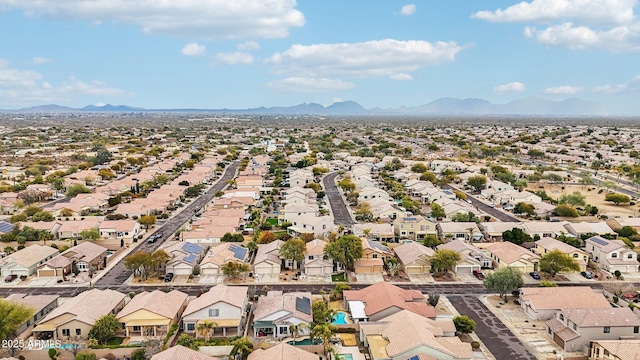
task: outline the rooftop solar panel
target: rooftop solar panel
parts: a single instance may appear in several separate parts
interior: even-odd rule
[[[203,249],[198,245],[192,243],[186,242],[183,246],[183,250],[189,253],[198,253],[202,252]]]
[[[595,236],[597,237],[592,237],[590,240],[595,243],[603,246],[608,244],[609,242],[606,240],[602,238]]]
[[[195,263],[195,262],[197,258],[195,254],[190,254],[190,255],[184,258],[184,261],[191,264]]]
[[[383,251],[390,251],[389,248],[383,245],[382,244],[375,241],[369,240],[367,240],[369,244],[371,247],[379,249]]]
[[[13,224],[9,223],[5,221],[0,221],[0,233],[6,233],[11,232],[14,228]]]
[[[302,297],[304,298],[296,298],[296,310],[311,316],[311,302],[309,298],[308,298]]]
[[[239,260],[244,260],[245,257],[247,253],[248,249],[240,246],[234,245],[230,245],[229,248],[229,250],[233,252],[235,258]]]

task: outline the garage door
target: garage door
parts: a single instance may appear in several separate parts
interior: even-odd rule
[[[174,275],[188,275],[192,274],[192,269],[188,268],[173,268]]]
[[[422,274],[423,272],[423,268],[421,267],[407,267],[406,270],[407,273],[410,274]]]
[[[472,267],[470,266],[458,266],[460,267],[456,267],[456,273],[472,273]]]
[[[204,275],[217,275],[218,273],[217,269],[209,268],[201,268],[201,274]]]
[[[321,267],[310,267],[305,270],[307,270],[307,274],[314,275],[318,274],[322,274],[323,272],[323,268]]]
[[[46,270],[39,270],[38,272],[38,276],[43,277],[51,277],[56,276],[55,274],[55,270],[53,269],[50,269]]]
[[[565,343],[563,339],[558,336],[558,335],[554,333],[553,340],[554,338],[554,342],[556,342],[563,350],[565,346]]]

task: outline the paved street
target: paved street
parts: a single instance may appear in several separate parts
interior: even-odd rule
[[[347,208],[343,198],[340,193],[335,181],[338,173],[332,173],[325,176],[323,180],[323,186],[333,214],[335,225],[342,225],[348,228],[352,226],[355,222]]]
[[[471,204],[475,206],[479,210],[487,214],[492,216],[497,219],[504,222],[521,222],[522,220],[508,214],[498,209],[493,208],[465,192],[467,195],[467,199],[471,201]],[[462,191],[448,184],[441,187],[444,189],[457,190]]]
[[[237,161],[229,165],[222,176],[218,180],[206,193],[189,203],[182,211],[171,218],[163,225],[157,228],[153,234],[162,232],[162,237],[153,243],[149,243],[146,241],[139,243],[134,251],[142,251],[151,252],[155,250],[165,241],[170,237],[174,236],[174,233],[185,223],[190,219],[197,210],[213,199],[216,192],[220,191],[227,185],[227,181],[235,177],[236,172],[238,165]],[[97,281],[96,286],[103,287],[110,287],[122,285],[131,275],[131,271],[124,266],[124,260],[126,257],[122,259],[110,269]]]
[[[508,328],[480,301],[477,296],[461,296],[460,295],[447,297],[460,314],[466,315],[476,322],[476,333],[488,349],[496,359],[535,360],[537,359]]]

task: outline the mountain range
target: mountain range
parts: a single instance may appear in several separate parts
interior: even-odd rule
[[[538,115],[566,116],[607,115],[606,109],[598,104],[593,102],[576,98],[572,98],[562,101],[556,101],[535,97],[529,97],[502,104],[494,104],[486,100],[473,98],[464,99],[448,98],[441,98],[420,106],[385,109],[378,108],[366,109],[354,101],[337,102],[328,106],[315,103],[307,103],[286,107],[264,107],[245,109],[147,109],[123,105],[91,105],[81,108],[72,108],[53,104],[36,106],[14,110],[0,110],[4,112],[19,113],[54,113],[77,112],[146,112],[205,113],[263,115],[287,114],[294,115],[361,115],[414,116],[447,115]]]

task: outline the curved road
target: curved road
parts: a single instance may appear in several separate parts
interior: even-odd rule
[[[355,224],[355,222],[351,215],[337,186],[335,180],[338,174],[337,172],[326,175],[323,179],[323,185],[325,193],[331,207],[335,225],[342,225],[349,228]]]
[[[160,244],[170,237],[185,223],[190,219],[197,210],[213,199],[215,193],[222,190],[227,185],[227,181],[235,177],[236,171],[239,163],[235,160],[225,171],[223,175],[218,180],[206,193],[194,200],[180,212],[170,219],[163,225],[155,230],[154,233],[162,233],[161,237],[152,243],[146,241],[139,243],[134,250],[139,251],[152,252],[158,248]],[[124,261],[127,257],[124,257],[102,276],[96,283],[97,287],[111,288],[121,286],[131,275],[131,271],[124,266]]]

